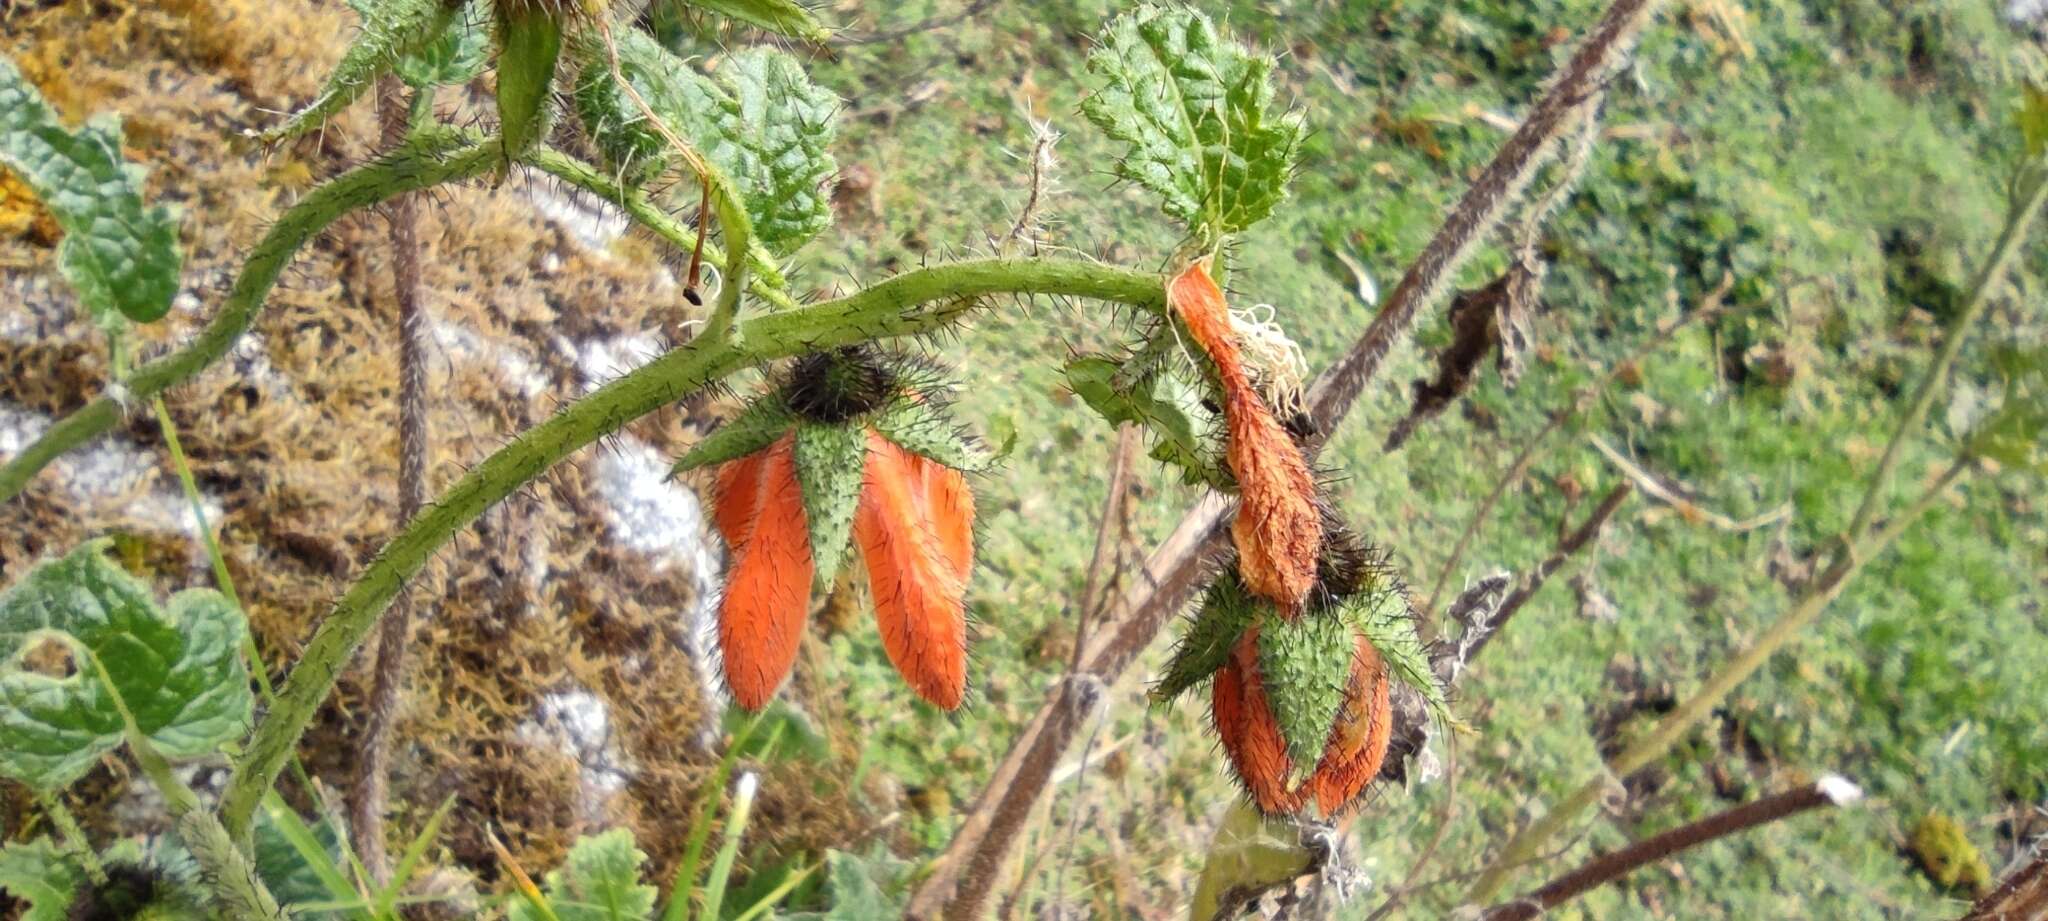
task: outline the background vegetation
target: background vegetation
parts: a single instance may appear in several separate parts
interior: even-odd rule
[[[1480,532],[1450,584],[1543,557],[1559,522],[1623,476],[1589,441],[1596,435],[1696,503],[1634,502],[1598,547],[1525,610],[1460,689],[1459,713],[1477,730],[1441,753],[1455,778],[1385,792],[1350,831],[1359,864],[1382,888],[1396,885],[1446,821],[1429,877],[1474,870],[1535,802],[1553,801],[1758,629],[1813,551],[1845,524],[1915,372],[2000,223],[2018,84],[2042,69],[2037,35],[1996,4],[1693,0],[1671,5],[1610,97],[1587,176],[1543,240],[1552,264],[1527,373],[1511,392],[1493,377],[1395,453],[1380,444],[1448,330],[1429,317],[1324,458],[1346,508],[1424,593],[1480,500],[1547,415],[1681,314],[1725,301],[1723,314],[1683,331],[1572,424]],[[1844,918],[1954,915],[1964,894],[1921,871],[1913,831],[1927,814],[1950,817],[1993,870],[2048,822],[2048,621],[2048,515],[2020,480],[1982,478],[1941,506],[1670,759],[1629,778],[1558,864],[1827,770],[1847,774],[1872,794],[1861,807],[1766,827],[1590,896],[1575,909],[1590,917],[1795,917],[1828,905]],[[696,789],[711,769],[685,623],[712,574],[688,498],[657,485],[664,463],[720,405],[659,417],[494,514],[434,568],[396,788],[424,812],[454,794],[441,863],[498,879],[481,832],[493,823],[528,867],[554,867],[573,835],[623,820],[662,869],[677,859]],[[983,479],[975,703],[955,717],[913,703],[870,632],[827,615],[787,694],[809,732],[773,760],[740,865],[756,892],[840,851],[795,893],[795,906],[891,905],[1065,666],[1111,439],[1061,382],[1058,358],[1109,330],[1088,307],[1042,300],[996,311],[942,350],[970,379],[960,413],[1015,447],[1002,471]],[[1372,316],[1360,273],[1386,289],[1601,6],[1592,0],[1204,3],[1236,32],[1282,54],[1281,81],[1315,127],[1289,204],[1237,247],[1230,286],[1243,301],[1269,303],[1319,368]],[[1109,181],[1110,146],[1079,119],[1079,65],[1111,2],[913,3],[822,8],[849,40],[812,60],[813,79],[842,95],[838,221],[793,276],[824,293],[947,254],[987,250],[1022,207],[1036,121],[1064,131],[1036,245],[1162,265],[1176,239],[1143,196]],[[373,217],[360,219],[295,266],[240,369],[216,369],[170,402],[220,512],[259,640],[277,665],[394,522],[360,487],[395,471]],[[272,157],[232,140],[311,94],[350,18],[338,3],[75,3],[12,12],[4,50],[69,116],[119,109],[158,194],[219,221],[187,228],[191,290],[169,333],[209,314],[237,254],[293,191],[363,155],[374,135],[365,112]],[[437,485],[550,406],[652,351],[675,300],[650,273],[652,246],[606,227],[541,179],[437,196],[425,216],[447,397],[435,407]],[[1086,771],[1064,772],[1054,806],[1034,827],[1025,893],[1100,916],[1167,917],[1187,897],[1213,822],[1233,794],[1197,707],[1150,709],[1136,674],[1115,688]],[[149,513],[161,434],[139,421],[1,512],[6,575],[90,532],[121,531],[127,561],[166,588],[204,582],[204,562],[171,516]],[[50,281],[48,233],[17,194],[0,202],[8,296],[0,418],[22,428],[93,395],[105,361]],[[1166,473],[1142,466],[1129,545],[1142,554],[1195,495]],[[2044,249],[2032,246],[1990,324],[2004,335],[2040,337]],[[347,687],[301,754],[313,774],[342,778],[356,719]],[[125,831],[137,808],[122,772],[104,768],[77,803],[95,828]],[[1974,346],[1936,421],[1963,424],[1981,391],[1985,359]],[[667,38],[695,55],[756,39],[674,21]],[[1949,449],[1931,441],[1911,448],[1894,498],[1910,498]],[[1419,892],[1403,913],[1435,918],[1461,890],[1455,884]],[[594,741],[567,715],[580,692],[607,714]],[[1481,285],[1506,264],[1495,248],[1458,280]],[[1770,524],[1731,531],[1697,510],[1745,523],[1786,507]]]

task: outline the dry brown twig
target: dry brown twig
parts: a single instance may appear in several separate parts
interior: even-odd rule
[[[1526,921],[1600,886],[1611,883],[1644,866],[1713,841],[1821,807],[1844,807],[1860,799],[1863,792],[1854,784],[1838,775],[1826,775],[1815,783],[1733,807],[1703,819],[1654,835],[1593,859],[1520,898],[1487,909],[1480,921]]]
[[[410,521],[426,503],[427,432],[426,407],[426,353],[429,320],[422,306],[417,196],[402,193],[386,204],[399,332],[399,503],[395,521]],[[372,684],[357,773],[348,800],[351,836],[358,856],[378,886],[388,882],[390,870],[384,839],[384,813],[387,801],[392,742],[405,675],[406,655],[415,604],[413,592],[401,590],[380,622],[372,671]],[[378,82],[377,105],[381,145],[390,150],[403,142],[408,132],[409,108],[405,84],[395,75],[387,75]]]
[[[1977,902],[1959,921],[2040,921],[2048,916],[2048,851],[2043,851],[2008,875],[2000,885]]]
[[[977,919],[997,873],[1059,756],[1074,742],[1105,685],[1116,680],[1205,582],[1202,561],[1219,544],[1229,500],[1213,492],[1200,500],[1144,565],[1143,576],[1081,650],[1088,682],[1062,681],[1016,741],[926,881],[916,891],[906,913],[913,918]],[[1519,128],[1470,187],[1410,267],[1371,324],[1348,352],[1319,378],[1310,396],[1310,413],[1318,431],[1326,434],[1346,415],[1395,343],[1407,334],[1424,304],[1433,303],[1445,282],[1497,224],[1503,212],[1555,149],[1555,142],[1620,68],[1660,0],[1616,0],[1559,72]]]

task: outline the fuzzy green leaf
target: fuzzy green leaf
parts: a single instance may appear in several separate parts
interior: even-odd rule
[[[0,166],[28,186],[65,232],[58,251],[60,269],[97,322],[109,329],[122,321],[151,322],[164,316],[177,292],[181,263],[176,216],[171,209],[142,202],[144,171],[122,159],[123,136],[118,118],[96,117],[75,133],[66,129],[38,92],[11,61],[0,56]]]
[[[657,895],[656,887],[640,883],[640,870],[648,856],[637,848],[631,831],[618,829],[579,839],[569,853],[562,868],[547,873],[544,894],[558,921],[643,921],[651,916]],[[544,916],[522,900],[510,902],[510,921],[540,921]]]
[[[1221,575],[1210,587],[1177,643],[1162,676],[1149,693],[1156,704],[1168,704],[1190,689],[1208,680],[1225,664],[1244,631],[1256,621],[1261,613],[1273,611],[1271,606],[1248,593],[1236,573],[1232,571]]]
[[[777,396],[771,394],[760,398],[749,404],[736,416],[700,440],[675,465],[674,472],[679,474],[704,467],[723,463],[749,455],[768,447],[796,424],[796,418]]]
[[[1128,148],[1116,168],[1117,175],[1159,194],[1165,212],[1185,223],[1205,241],[1241,231],[1269,215],[1286,194],[1285,188],[1306,128],[1297,114],[1275,111],[1269,77],[1275,62],[1219,35],[1208,17],[1188,9],[1146,7],[1113,21],[1087,65],[1094,91],[1082,104],[1085,117]]]
[[[1347,691],[1355,649],[1355,635],[1343,618],[1310,613],[1289,620],[1276,616],[1265,619],[1261,624],[1258,645],[1260,674],[1270,710],[1279,727],[1298,777],[1308,775],[1318,763]]]
[[[87,541],[64,558],[37,564],[20,583],[0,595],[0,772],[42,790],[57,790],[82,775],[97,758],[121,743],[130,717],[135,729],[169,757],[208,755],[245,730],[253,705],[240,649],[247,629],[242,613],[217,591],[192,589],[173,596],[167,607],[158,607],[148,587],[110,562],[104,554],[110,540]],[[47,640],[63,643],[73,658],[76,673],[60,678],[22,668],[21,656]]]
[[[816,581],[820,587],[831,585],[850,540],[851,525],[860,499],[867,451],[866,432],[860,425],[803,424],[798,427],[795,442],[795,470],[802,491]]]
[[[319,95],[282,124],[262,134],[262,141],[272,143],[295,137],[324,123],[366,93],[380,76],[400,66],[406,57],[441,40],[458,11],[439,0],[351,0],[350,6],[361,16],[361,27]]]
[[[1444,686],[1437,678],[1426,646],[1418,634],[1403,591],[1391,584],[1379,589],[1364,591],[1345,600],[1344,619],[1373,645],[1387,665],[1392,676],[1419,692],[1435,716],[1447,723],[1455,723]]]
[[[29,906],[20,917],[20,921],[63,921],[69,916],[68,909],[85,878],[83,870],[48,838],[39,838],[28,842],[11,842],[0,849],[0,890]]]
[[[753,26],[793,38],[815,42],[824,42],[829,37],[822,25],[816,20],[808,9],[793,0],[687,0],[687,4]]]
[[[823,184],[837,167],[827,149],[833,138],[837,97],[811,83],[794,58],[769,48],[752,48],[723,59],[711,76],[702,75],[641,31],[627,30],[618,35],[619,70],[674,133],[689,143],[708,161],[715,193],[730,195],[743,208],[755,241],[777,256],[792,251],[830,224],[832,210]],[[642,178],[670,157],[669,145],[643,118],[639,107],[617,86],[601,54],[587,62],[574,99],[585,128],[614,170]]]
[[[1998,408],[1981,421],[1966,438],[1967,452],[1972,455],[1989,459],[2007,468],[2048,474],[2048,347],[2037,346],[2025,349],[2008,346],[1999,349],[1994,355],[1993,366],[2004,383],[2004,395]]]
[[[878,433],[899,447],[951,468],[969,472],[985,471],[993,462],[992,456],[974,439],[965,433],[941,410],[924,401],[900,400],[876,416],[873,424]]]
[[[829,896],[825,901],[830,907],[822,911],[779,914],[790,921],[864,921],[901,916],[906,906],[907,885],[914,869],[910,863],[894,856],[884,844],[872,844],[865,855],[836,850],[828,850],[826,884]]]

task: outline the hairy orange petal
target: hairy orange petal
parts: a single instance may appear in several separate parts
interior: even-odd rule
[[[1212,682],[1212,713],[1227,756],[1260,811],[1270,814],[1294,813],[1301,804],[1301,793],[1290,788],[1288,782],[1292,767],[1280,729],[1272,716],[1257,667],[1257,628],[1248,630]]]
[[[801,490],[797,479],[793,455],[794,437],[790,434],[763,451],[754,504],[758,510],[730,571],[720,614],[720,639],[727,685],[740,705],[753,711],[765,706],[793,668],[806,619],[813,567]]]
[[[884,647],[892,662],[917,694],[943,709],[956,709],[964,697],[966,679],[966,637],[963,583],[925,512],[920,507],[921,488],[907,452],[871,432],[863,488],[854,523],[854,537],[866,563]]]
[[[1305,459],[1250,383],[1231,326],[1224,294],[1207,273],[1207,260],[1195,262],[1168,282],[1168,298],[1196,341],[1214,361],[1225,393],[1224,411],[1228,433],[1226,460],[1240,487],[1241,503],[1231,531],[1240,556],[1240,573],[1249,590],[1278,604],[1290,616],[1303,603],[1315,580],[1315,562],[1322,540],[1322,523],[1313,503],[1314,487]]]
[[[973,524],[975,512],[974,496],[961,472],[931,459],[906,453],[920,483],[919,506],[926,518],[932,522],[933,531],[955,574],[964,584],[970,576],[973,562]]]
[[[1348,806],[1379,772],[1391,740],[1392,716],[1389,671],[1382,657],[1367,639],[1359,637],[1344,705],[1332,729],[1326,750],[1308,784],[1324,817],[1331,817]]]
[[[719,466],[713,494],[715,523],[731,555],[736,558],[752,527],[760,505],[759,485],[766,456],[774,449],[770,447]]]

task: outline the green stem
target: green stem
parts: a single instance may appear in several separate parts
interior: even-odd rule
[[[122,381],[129,401],[144,401],[189,378],[223,356],[250,325],[284,267],[304,244],[341,216],[400,194],[479,174],[493,163],[497,148],[441,131],[423,134],[389,156],[356,168],[317,188],[282,215],[249,256],[222,309],[192,342],[175,352],[136,368]],[[35,441],[0,467],[0,503],[16,497],[34,476],[58,456],[113,427],[122,416],[122,405],[111,395],[102,395],[54,424]]]
[[[1881,458],[1870,485],[1845,533],[1845,545],[1869,526],[1909,437],[1925,420],[1974,322],[1984,312],[1992,293],[2021,248],[2032,223],[2048,195],[2048,172],[2030,169],[2024,174],[2026,185],[2013,202],[2013,208],[1996,243],[1991,257],[1979,270],[1963,308],[1955,317],[1927,375],[1920,381],[1906,414],[1901,418]]]
[[[576,401],[475,466],[444,495],[424,509],[370,563],[318,627],[234,769],[222,800],[223,821],[237,840],[247,833],[255,808],[339,674],[392,598],[437,550],[484,511],[571,454],[632,421],[740,369],[773,360],[874,339],[931,332],[959,319],[980,296],[1001,293],[1061,295],[1115,301],[1158,311],[1163,307],[1163,282],[1157,275],[1081,261],[1053,260],[983,260],[941,265],[906,273],[846,297],[796,309],[758,315],[737,324],[734,335],[722,341],[693,340]]]
[[[1973,458],[1959,457],[1943,476],[1886,527],[1873,536],[1871,526],[1907,439],[1917,432],[1961,350],[1962,345],[2024,241],[2035,216],[2048,197],[2048,175],[2029,168],[2029,179],[2015,200],[1991,256],[1977,274],[1967,301],[1949,324],[1944,339],[1891,438],[1849,528],[1843,533],[1825,571],[1754,644],[1723,666],[1696,693],[1662,719],[1652,734],[1623,751],[1600,775],[1585,782],[1556,807],[1510,839],[1500,856],[1480,875],[1466,895],[1466,904],[1484,905],[1496,898],[1511,869],[1528,861],[1543,844],[1599,799],[1611,775],[1626,776],[1662,756],[1730,693],[1810,624],[1871,557],[1886,550],[1947,486],[1973,466]]]
[[[56,792],[37,790],[36,799],[43,813],[56,829],[58,838],[72,855],[78,859],[80,865],[96,884],[105,884],[108,878],[103,864],[75,817],[63,803]]]

